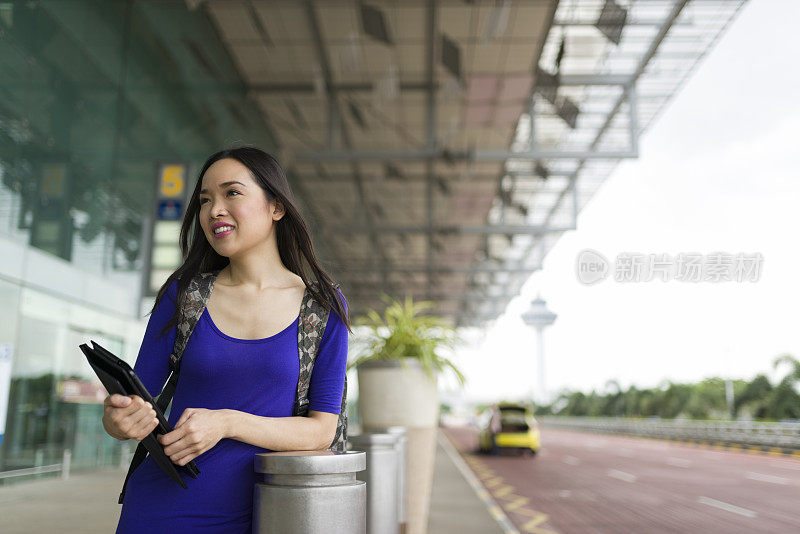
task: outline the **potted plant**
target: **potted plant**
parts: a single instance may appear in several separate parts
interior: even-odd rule
[[[446,324],[441,317],[419,313],[434,306],[430,301],[414,302],[408,295],[403,302],[385,296],[381,299],[388,304],[381,316],[374,309],[354,321],[356,327],[367,327],[356,333],[353,352],[356,356],[347,368],[357,368],[358,388],[358,406],[363,432],[394,426],[406,426],[407,445],[406,478],[406,510],[408,534],[424,534],[427,529],[439,414],[438,377],[443,370],[451,370],[462,387],[466,381],[464,375],[440,352],[445,348],[453,349],[460,342],[454,329]]]

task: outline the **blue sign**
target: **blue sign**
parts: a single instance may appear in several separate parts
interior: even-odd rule
[[[180,220],[183,213],[183,202],[176,200],[162,200],[158,202],[157,217],[158,220]]]

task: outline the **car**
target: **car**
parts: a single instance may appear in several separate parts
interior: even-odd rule
[[[522,454],[536,455],[540,447],[540,435],[538,423],[534,417],[532,410],[523,404],[513,403],[499,403],[489,408],[483,415],[483,424],[479,433],[479,453],[499,454],[503,450],[514,450]]]

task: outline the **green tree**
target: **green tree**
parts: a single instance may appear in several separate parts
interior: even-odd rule
[[[752,417],[758,419],[768,418],[770,414],[770,408],[768,402],[773,387],[766,375],[762,374],[758,374],[744,389],[734,400],[734,409],[737,416],[738,417],[742,408],[746,406],[751,410]]]
[[[789,372],[771,392],[767,401],[770,417],[774,419],[796,419],[800,418],[800,396],[797,391],[796,386],[797,381],[800,380],[800,362],[790,354],[782,354],[775,359],[772,366],[777,369],[780,365],[787,364],[790,368]]]

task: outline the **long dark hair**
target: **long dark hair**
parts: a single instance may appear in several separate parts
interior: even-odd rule
[[[276,223],[276,233],[278,249],[282,263],[291,271],[300,276],[314,299],[327,310],[332,310],[339,316],[351,333],[349,316],[331,278],[322,267],[316,257],[307,224],[297,207],[283,169],[273,156],[255,147],[244,146],[219,151],[208,158],[199,173],[197,181],[182,222],[180,236],[180,246],[184,260],[182,265],[172,273],[159,290],[151,313],[156,309],[171,283],[178,278],[177,304],[175,313],[161,331],[160,336],[177,324],[179,308],[190,281],[197,273],[219,271],[230,263],[229,259],[218,254],[209,243],[198,220],[200,208],[199,193],[202,186],[202,178],[209,167],[218,160],[229,158],[237,160],[249,169],[253,178],[264,191],[268,201],[272,202],[276,198],[284,205],[285,213]],[[313,285],[303,265],[304,258],[318,284]]]

